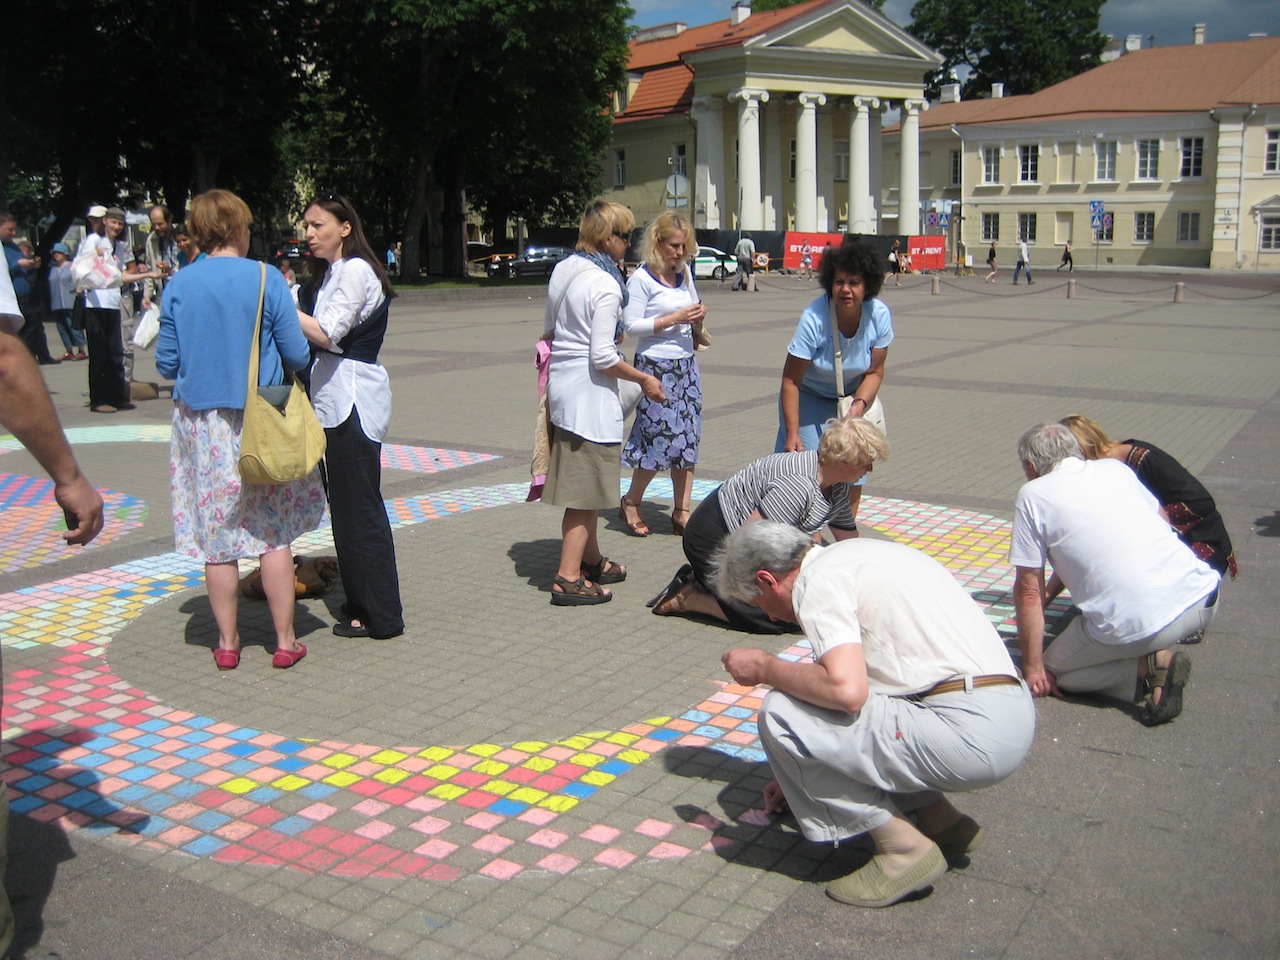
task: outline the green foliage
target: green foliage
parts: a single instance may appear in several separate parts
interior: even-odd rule
[[[952,69],[971,70],[963,86],[966,99],[986,95],[994,82],[1004,83],[1007,95],[1030,94],[1097,66],[1106,38],[1098,32],[1102,0],[919,0],[913,5],[910,32],[944,56],[943,68],[929,78],[928,93],[936,97],[939,84],[949,82]]]

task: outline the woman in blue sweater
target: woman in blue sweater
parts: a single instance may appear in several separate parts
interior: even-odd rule
[[[164,290],[156,357],[157,371],[175,381],[171,465],[171,487],[176,550],[205,561],[206,586],[219,634],[214,656],[218,669],[234,669],[240,661],[240,638],[237,626],[239,559],[258,555],[276,637],[273,667],[288,669],[307,654],[294,632],[295,581],[290,542],[320,525],[326,501],[318,471],[286,485],[251,485],[240,480],[238,464],[249,361],[260,290],[264,291],[258,386],[284,384],[286,371],[304,370],[311,356],[287,285],[278,270],[267,269],[263,288],[259,263],[246,259],[252,215],[244,201],[229,191],[211,190],[194,198],[186,227],[207,256],[176,273]]]

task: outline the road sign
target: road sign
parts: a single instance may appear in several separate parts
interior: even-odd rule
[[[947,213],[941,213],[938,217],[938,225],[941,227],[946,227],[949,225],[950,215]]]
[[[1089,203],[1091,216],[1101,216],[1105,211],[1105,206],[1104,201],[1090,201]]]
[[[927,219],[927,225],[933,227],[939,225],[939,214],[936,212],[929,212]]]
[[[1103,228],[1107,230],[1111,229],[1113,225],[1113,215],[1109,213],[1103,215]]]
[[[1091,229],[1102,229],[1103,225],[1104,215],[1100,212],[1096,213],[1091,213]]]

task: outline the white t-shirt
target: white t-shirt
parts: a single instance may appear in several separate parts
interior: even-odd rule
[[[946,568],[923,552],[895,542],[855,538],[809,551],[803,561],[793,587],[793,606],[816,660],[834,647],[849,643],[862,643],[870,692],[893,696],[921,693],[941,682],[966,675],[1016,675],[1012,660],[993,625]]]
[[[77,250],[76,259],[91,251],[97,255],[115,262],[117,268],[123,271],[125,264],[115,256],[116,247],[112,240],[89,231],[82,240]],[[120,286],[102,289],[85,291],[85,307],[97,309],[119,309],[121,302]]]
[[[623,310],[623,317],[626,333],[638,339],[636,352],[655,359],[685,359],[693,355],[692,325],[682,323],[654,333],[654,320],[668,316],[698,302],[698,295],[690,274],[680,275],[677,287],[668,287],[659,280],[645,267],[641,267],[632,274],[627,283],[628,301]]]
[[[1219,586],[1219,575],[1194,555],[1159,514],[1159,503],[1124,462],[1108,459],[1085,461],[1074,457],[1061,461],[1052,472],[1022,485],[1015,502],[1010,564],[1037,569],[1049,561],[1083,615],[1091,636],[1100,643],[1121,644],[1153,635]]]
[[[18,332],[24,324],[24,318],[17,301],[9,273],[6,269],[3,273],[3,279],[0,283],[0,315],[14,333]]]

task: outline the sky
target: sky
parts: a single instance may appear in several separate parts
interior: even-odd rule
[[[1276,0],[1106,0],[1101,9],[1100,32],[1122,38],[1132,34],[1141,34],[1144,47],[1149,45],[1147,38],[1154,33],[1156,47],[1191,44],[1194,24],[1206,23],[1206,42],[1246,39],[1250,33],[1261,32],[1271,36],[1280,35],[1280,2]],[[628,0],[635,11],[633,21],[642,28],[679,20],[693,27],[729,17],[732,0]],[[902,27],[909,24],[913,0],[887,0],[883,12]]]

